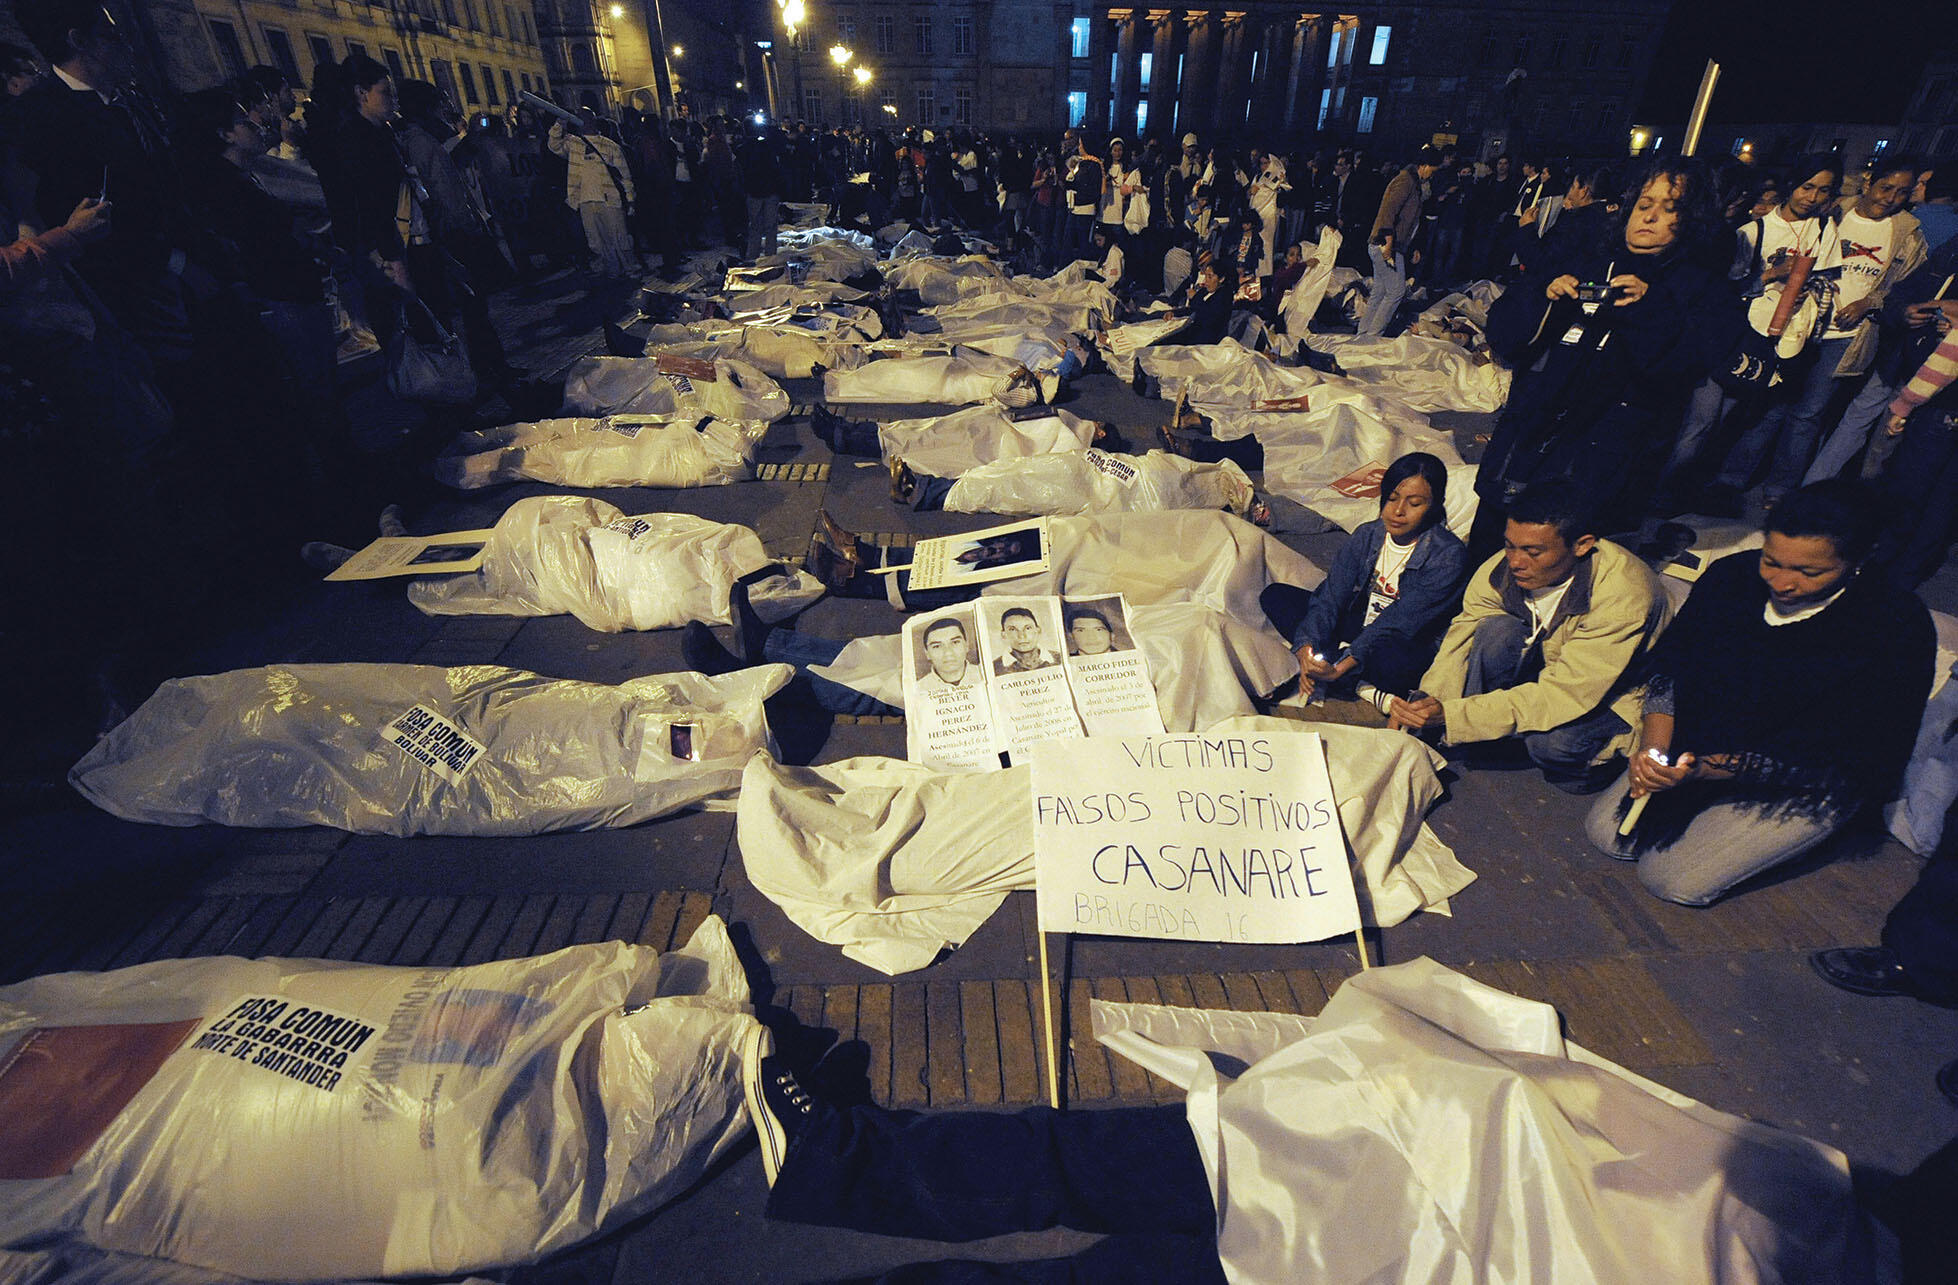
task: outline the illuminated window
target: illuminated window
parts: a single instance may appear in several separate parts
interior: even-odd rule
[[[1368,63],[1372,66],[1380,66],[1386,63],[1392,30],[1391,26],[1383,24],[1375,27]]]
[[[1092,25],[1092,18],[1075,18],[1070,26],[1071,44],[1071,57],[1079,59],[1090,56]]]
[[[1377,97],[1363,96],[1360,101],[1359,113],[1356,128],[1357,132],[1364,134],[1372,132],[1374,124],[1375,115],[1379,101]]]

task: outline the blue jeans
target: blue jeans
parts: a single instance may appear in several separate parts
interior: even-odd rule
[[[1798,486],[1807,470],[1821,433],[1822,417],[1838,385],[1833,374],[1850,342],[1849,338],[1818,341],[1809,365],[1797,374],[1788,398],[1771,407],[1738,441],[1727,456],[1717,482],[1740,489],[1747,488],[1763,459],[1773,452],[1763,490],[1766,499],[1776,500]]]
[[[1391,324],[1407,291],[1405,256],[1398,251],[1390,258],[1384,255],[1380,246],[1368,246],[1373,270],[1366,314],[1358,330],[1360,336],[1382,336]]]
[[[1897,392],[1897,385],[1888,383],[1871,371],[1859,393],[1853,398],[1803,478],[1804,485],[1841,476],[1851,460],[1869,440],[1876,425],[1887,417],[1887,408]]]
[[[1111,1235],[1075,1261],[1002,1265],[998,1270],[949,1264],[904,1279],[1160,1280],[1197,1283],[1222,1282],[1215,1241],[1216,1217],[1203,1164],[1181,1106],[1057,1112],[1043,1106],[1009,1114],[974,1111],[909,1112],[858,1106],[821,1110],[791,1144],[766,1208],[769,1218],[953,1242],[1058,1226]]]
[[[1526,751],[1551,785],[1570,793],[1586,792],[1596,784],[1592,771],[1592,762],[1612,740],[1630,730],[1628,725],[1605,705],[1558,727],[1521,735]],[[1473,696],[1510,688],[1535,680],[1543,668],[1539,651],[1525,646],[1530,627],[1517,618],[1506,614],[1485,619],[1476,629],[1466,667],[1463,696]]]
[[[806,683],[809,699],[819,707],[832,713],[863,716],[893,715],[901,712],[853,688],[807,672],[809,665],[832,665],[847,643],[843,640],[829,639],[787,628],[770,630],[763,643],[764,661],[790,664],[797,669],[797,683]]]

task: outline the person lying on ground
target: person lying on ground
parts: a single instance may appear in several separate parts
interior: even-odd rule
[[[918,472],[899,456],[890,461],[892,500],[918,511],[976,512],[1039,516],[1145,512],[1184,508],[1217,508],[1263,526],[1270,521],[1270,505],[1258,497],[1251,479],[1233,462],[1201,463],[1158,449],[1139,456],[1094,449],[1083,452],[1051,453],[983,465],[955,479]]]
[[[1435,657],[1448,616],[1460,601],[1469,566],[1466,546],[1445,526],[1446,468],[1434,455],[1416,451],[1390,463],[1380,482],[1380,517],[1359,527],[1340,548],[1326,579],[1316,592],[1285,584],[1269,585],[1260,599],[1269,620],[1293,644],[1300,664],[1300,696],[1311,697],[1319,686],[1384,706],[1387,698],[1408,698]]]
[[[1518,737],[1549,783],[1571,794],[1603,789],[1613,768],[1599,762],[1628,747],[1644,655],[1657,639],[1669,614],[1669,603],[1652,572],[1628,550],[1597,536],[1590,515],[1569,488],[1547,483],[1524,491],[1511,506],[1505,529],[1505,549],[1471,574],[1460,613],[1451,621],[1436,658],[1420,680],[1420,692],[1390,701],[1389,723],[1456,746]]]
[[[1930,692],[1936,645],[1928,610],[1915,597],[1861,572],[1880,528],[1880,506],[1859,483],[1832,479],[1793,492],[1769,513],[1762,550],[1732,555],[1709,567],[1650,658],[1637,752],[1624,782],[1596,804],[1585,824],[1592,843],[1609,855],[1638,862],[1640,881],[1656,896],[1685,905],[1707,906],[1738,883],[1809,850],[1895,794]],[[1620,834],[1633,799],[1650,798],[1629,834]]]

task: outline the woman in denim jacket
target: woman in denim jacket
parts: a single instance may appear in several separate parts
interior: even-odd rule
[[[1281,584],[1268,585],[1260,600],[1269,620],[1296,648],[1301,670],[1301,694],[1309,698],[1319,688],[1383,705],[1389,696],[1407,696],[1435,656],[1440,636],[1459,600],[1470,566],[1467,548],[1445,525],[1446,468],[1438,458],[1428,453],[1409,453],[1387,467],[1380,483],[1381,517],[1358,528],[1340,549],[1324,582],[1316,592]]]

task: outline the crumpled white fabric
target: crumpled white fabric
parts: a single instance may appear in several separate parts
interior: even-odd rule
[[[1315,247],[1307,249],[1306,257],[1310,265],[1302,276],[1282,297],[1279,312],[1289,339],[1286,351],[1294,350],[1310,331],[1310,326],[1324,300],[1339,251],[1343,243],[1343,234],[1329,222],[1323,229]]]
[[[1195,602],[1130,604],[1131,628],[1146,658],[1166,731],[1193,732],[1234,716],[1255,713],[1254,697],[1265,697],[1298,674],[1293,650],[1273,632]],[[832,664],[809,667],[812,674],[842,684],[901,710],[905,705],[901,672],[901,636],[893,634],[862,637],[849,641]]]
[[[741,1044],[756,1025],[743,972],[721,921],[710,917],[683,948],[663,953],[615,940],[467,967],[409,968],[295,959],[221,957],[160,961],[105,973],[56,973],[0,989],[0,1058],[33,1029],[127,1026],[222,1019],[248,997],[286,1004],[284,1021],[312,1010],[370,1027],[327,1090],[211,1048],[176,1047],[66,1175],[0,1183],[0,1243],[84,1243],[273,1281],[438,1276],[535,1260],[645,1213],[696,1184],[749,1127],[741,1081]],[[184,1280],[165,1266],[140,1280]]]
[[[730,624],[728,597],[735,579],[772,564],[752,529],[684,514],[662,513],[628,516],[614,506],[590,497],[542,496],[518,500],[498,520],[487,543],[483,565],[474,573],[412,579],[406,593],[413,606],[430,615],[482,614],[524,616],[573,615],[588,627],[605,632],[673,628],[694,620]],[[765,620],[783,619],[822,595],[822,585],[804,571],[787,572],[751,586],[750,600]]]
[[[893,289],[915,291],[924,307],[947,304],[977,291],[987,284],[1005,282],[1008,278],[1004,268],[988,259],[977,256],[948,259],[924,253],[907,253],[901,241],[895,255],[883,268],[887,284]]]
[[[575,360],[567,370],[563,414],[575,416],[601,416],[625,412],[662,418],[714,417],[734,421],[775,421],[787,415],[792,407],[788,394],[771,377],[744,360],[715,357],[716,379],[709,381],[659,373],[656,357],[632,358],[591,356]]]
[[[750,882],[801,928],[857,961],[892,975],[925,967],[944,949],[958,946],[998,909],[1008,892],[1034,887],[1030,768],[1018,767],[987,773],[947,773],[889,758],[858,758],[810,768],[789,768],[760,753],[750,762],[737,803],[737,837]],[[1431,751],[1403,733],[1271,719],[1231,719],[1216,731],[1319,732],[1324,739],[1329,774],[1352,853],[1364,921],[1389,927],[1424,907],[1447,913],[1446,898],[1474,879],[1421,820],[1441,791]]]
[[[960,345],[948,356],[885,357],[852,369],[828,370],[823,377],[825,401],[832,403],[899,404],[931,403],[953,405],[982,403],[1000,392],[1021,363]]]
[[[1869,1280],[1845,1156],[1827,1146],[1705,1107],[1563,1040],[1555,1008],[1489,988],[1425,958],[1351,977],[1316,1018],[1091,1002],[1096,1034],[1111,1049],[1189,1091],[1187,1113],[1220,1210],[1218,1247],[1227,1279],[1244,1284],[1299,1281],[1377,1285],[1628,1285],[1635,1282],[1838,1283]]]
[[[1315,336],[1314,348],[1331,353],[1350,377],[1382,396],[1419,411],[1499,412],[1507,402],[1511,372],[1499,364],[1479,359],[1458,345],[1443,339],[1406,334],[1395,338],[1336,335]]]
[[[880,449],[886,460],[901,458],[917,472],[934,477],[959,477],[977,467],[997,461],[1015,461],[1055,452],[1080,453],[1093,439],[1095,423],[1060,408],[1039,417],[1015,421],[1004,408],[987,402],[944,415],[879,422]]]
[[[653,423],[631,417],[573,417],[542,420],[459,434],[433,463],[435,479],[458,489],[476,489],[510,481],[529,480],[585,488],[641,486],[671,488],[724,485],[752,478],[754,453],[769,427],[764,421],[734,422],[715,419]]]
[[[799,285],[814,281],[845,282],[877,267],[878,257],[875,251],[846,239],[824,237],[812,239],[801,239],[801,243],[783,246],[778,237],[778,253],[757,258],[753,264],[729,268],[723,283],[724,292],[733,296],[745,290],[783,283]]]
[[[170,680],[91,749],[68,774],[71,785],[98,807],[126,820],[180,826],[209,822],[240,827],[326,826],[354,833],[512,835],[628,826],[732,791],[750,754],[770,744],[762,702],[790,678],[788,667],[769,664],[714,678],[692,672],[640,677],[617,686],[547,678],[499,666],[442,667],[382,664],[309,664],[266,667]],[[422,704],[486,747],[459,782],[424,767],[383,737],[385,726]],[[692,760],[673,754],[673,726],[688,725]]]
[[[1235,462],[1201,463],[1156,449],[1139,456],[1090,449],[1082,452],[1053,453],[982,465],[961,475],[944,498],[944,511],[1034,515],[1074,515],[1190,509],[1220,509],[1243,517],[1254,499],[1255,489],[1250,479]]]

